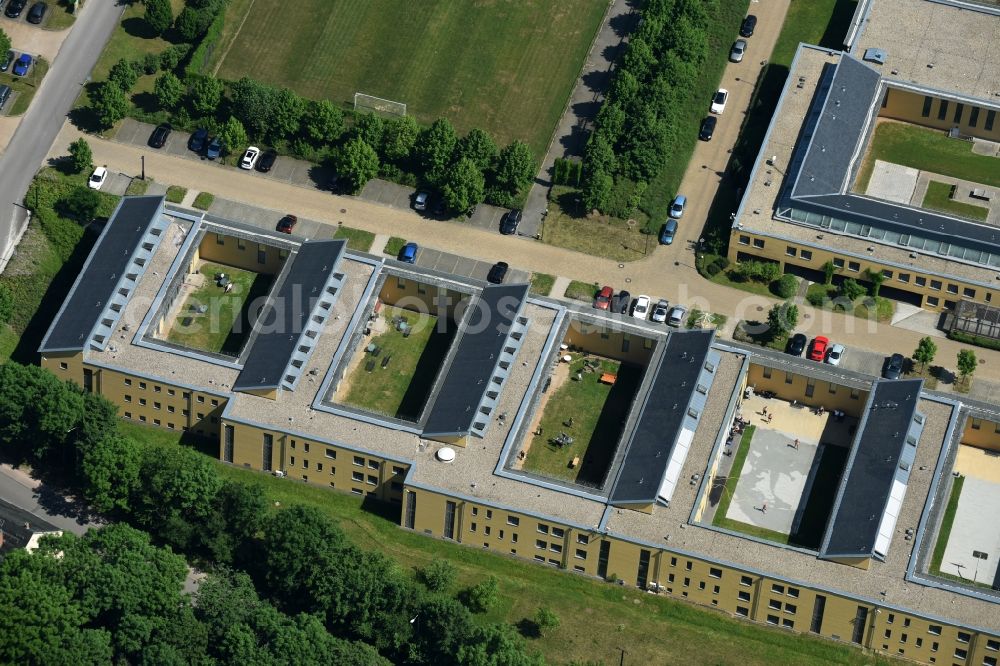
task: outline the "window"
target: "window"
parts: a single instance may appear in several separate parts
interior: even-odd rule
[[[699,590],[703,590],[702,591],[706,589],[706,583],[703,581],[699,581]]]
[[[534,558],[537,561],[544,563],[546,558],[542,555],[535,555]]]
[[[956,648],[954,654],[954,658],[963,660],[967,658],[967,650],[960,648]]]
[[[992,131],[993,129],[996,116],[996,110],[991,110],[987,112],[984,128],[987,131]]]
[[[884,634],[884,638],[886,639],[890,639],[891,637],[891,629],[885,629]]]
[[[736,611],[736,615],[743,617],[748,617],[749,613],[749,608],[741,606],[737,606]]]
[[[175,413],[175,407],[172,405],[168,405],[167,410],[170,413]]]
[[[997,658],[992,656],[984,656],[983,661],[983,666],[997,666]]]
[[[670,566],[676,566],[677,564],[677,558],[675,557],[671,557],[670,562]]]
[[[67,370],[68,368],[68,364],[65,362],[60,362],[59,365],[61,370]]]
[[[548,534],[549,532],[549,528],[546,524],[542,524],[541,523],[537,524],[537,531],[540,533],[544,534]]]
[[[740,585],[745,586],[751,586],[753,581],[751,577],[750,576],[742,575],[740,581]]]
[[[903,283],[908,283],[910,279],[910,274],[908,273],[899,273],[897,276],[897,280]]]
[[[895,617],[893,613],[889,613],[887,617],[887,624],[893,624],[894,622]]]
[[[811,261],[812,257],[812,252],[808,250],[802,249],[804,250],[800,250],[800,258],[806,261]]]
[[[782,621],[782,626],[790,629],[794,627],[794,621],[792,620],[787,618],[783,618]]]
[[[835,258],[837,257],[833,258],[833,263],[835,268],[843,269],[845,265],[845,260],[841,258]]]
[[[933,101],[933,98],[929,96],[925,96],[924,100],[923,107],[921,114],[922,117],[929,117]]]
[[[147,387],[146,383],[144,382],[139,382],[139,387],[141,390],[145,390]]]
[[[714,587],[713,585],[713,593],[714,595],[718,595],[720,592],[720,587],[719,585],[715,585]]]
[[[709,572],[709,576],[713,578],[722,579],[722,570],[719,568],[710,568]]]
[[[740,244],[745,245],[749,245],[750,243],[750,236],[748,235],[740,235],[738,241]]]
[[[585,534],[577,534],[576,540],[578,544],[586,545],[589,544],[589,536]]]
[[[972,107],[968,123],[969,127],[974,128],[977,126],[978,121],[980,113],[980,107]]]
[[[671,573],[669,574],[668,575],[668,582],[670,583],[674,583],[675,579],[675,574]]]
[[[751,597],[750,592],[746,591],[740,591],[738,594],[738,599],[741,601],[749,602]]]
[[[489,526],[484,526],[484,533],[487,537],[488,536],[491,534],[491,527]]]
[[[964,109],[964,104],[960,103],[956,104],[955,112],[953,118],[953,122],[957,124],[961,122],[962,117]]]
[[[766,620],[767,624],[777,625],[779,621],[779,620],[778,616],[774,615],[767,615]]]
[[[550,543],[549,548],[550,551],[557,553],[561,553],[562,551],[562,547],[560,544],[554,543]]]
[[[161,403],[159,402],[155,402],[154,401],[153,406],[155,410],[160,410],[161,408]]]
[[[787,596],[794,598],[798,598],[799,596],[799,589],[797,588],[789,587],[787,591]]]
[[[354,456],[353,460],[353,464],[356,466],[364,466],[364,458],[360,456]]]
[[[939,305],[940,301],[938,297],[928,296],[926,299],[928,305],[933,307],[937,307]]]
[[[996,651],[1000,650],[1000,641],[991,639],[986,641],[986,650]]]
[[[536,549],[545,550],[549,547],[547,542],[543,540],[537,539],[536,542]]]
[[[378,481],[378,477],[373,475],[369,475],[368,474],[366,483],[369,485],[377,485]]]
[[[784,612],[787,614],[794,615],[797,611],[797,606],[789,603],[785,603]]]
[[[379,461],[373,460],[369,460],[368,463],[368,468],[373,469],[379,469],[380,465]]]
[[[948,107],[949,105],[947,100],[940,100],[940,104],[937,117],[939,121],[940,120],[944,121],[947,116]]]
[[[949,283],[947,287],[947,292],[950,294],[958,294],[958,285],[952,284]]]
[[[585,567],[577,565],[575,566],[574,567],[574,571],[581,573],[585,573]]]
[[[471,511],[471,515],[474,516],[478,516],[478,507],[472,507]]]
[[[147,402],[148,401],[144,398],[140,398],[139,400],[139,404],[142,406],[146,406]]]
[[[132,417],[132,416],[131,412],[126,412],[128,411],[124,412],[124,417],[127,419],[131,419]]]
[[[457,508],[456,502],[452,501],[447,501],[444,522],[443,534],[444,538],[450,539],[454,538],[454,529],[456,506]],[[357,491],[360,495],[360,490]]]
[[[782,604],[780,600],[772,599],[769,602],[768,606],[770,609],[779,610],[779,612],[782,608]]]
[[[587,557],[587,551],[583,549],[576,549],[575,554],[575,558],[585,560]]]
[[[763,378],[767,379],[771,378],[772,374],[772,369],[769,367],[764,367],[762,370]]]
[[[860,271],[860,263],[858,262],[851,261],[849,262],[848,263],[848,270],[856,272]]]
[[[786,246],[786,255],[791,257],[795,257],[797,254],[797,249],[793,246]]]
[[[971,640],[971,635],[966,632],[959,631],[957,634],[957,641],[961,643],[967,643]]]
[[[511,536],[512,543],[517,543],[518,541],[518,535],[517,533],[513,533]]]
[[[939,648],[939,643],[937,642],[932,642],[931,648],[931,652],[937,652]]]
[[[325,457],[334,460],[336,459],[336,450],[330,448],[326,448],[325,453]]]
[[[197,397],[197,402],[199,403],[203,403],[206,401],[205,400],[204,396],[200,395],[198,396]],[[145,386],[141,384],[141,388],[145,388]]]
[[[304,450],[305,453],[309,453],[310,449],[310,444],[307,442],[303,442],[303,446]]]
[[[981,429],[982,421],[981,419],[973,417],[971,421],[971,428],[975,430],[977,430]]]
[[[555,527],[551,527],[551,536],[558,538],[563,538],[565,533],[564,528]]]
[[[763,249],[765,245],[765,243],[764,239],[762,239],[756,238],[758,239],[753,239],[753,245],[754,247],[759,249]]]
[[[393,465],[392,470],[393,475],[401,475],[405,473],[405,468],[398,466],[394,466]]]
[[[893,275],[893,272],[889,270],[883,268],[882,273],[882,274],[885,279],[892,279]]]
[[[364,482],[364,473],[357,471],[352,471],[352,480],[358,482]],[[293,460],[294,462],[294,457]]]
[[[316,468],[318,472],[322,472],[323,470],[323,463],[317,463],[316,466]]]
[[[128,378],[125,378],[124,381],[124,385],[127,386],[131,386],[132,384],[132,380]]]
[[[685,577],[683,580],[683,586],[685,587],[689,587],[690,585],[690,579],[689,577]]]
[[[504,530],[500,530],[499,533],[499,539],[502,540],[504,539]],[[486,529],[489,530],[489,528]]]
[[[927,279],[925,277],[921,276],[917,276],[914,280],[915,285],[921,287],[926,286]]]
[[[690,561],[686,561],[686,563],[685,567],[687,571],[691,571],[693,566],[693,563]]]
[[[942,286],[942,282],[938,280],[933,280],[933,278],[930,282],[930,288],[936,290],[940,290]]]
[[[513,516],[508,516],[507,519],[507,524],[513,526],[519,526],[519,517]]]
[[[967,298],[975,298],[976,294],[976,290],[972,288],[965,287],[963,290],[963,296]]]
[[[905,644],[907,642],[908,636],[906,633],[902,633],[900,637],[899,641],[901,644]]]
[[[125,394],[124,397],[124,401],[128,403],[132,403],[132,399],[131,395]]]

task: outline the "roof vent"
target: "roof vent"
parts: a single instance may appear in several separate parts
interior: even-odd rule
[[[435,456],[438,461],[448,464],[454,462],[456,454],[454,449],[450,447],[444,447],[437,451]]]
[[[863,61],[872,62],[880,65],[885,63],[886,57],[886,52],[880,48],[867,48],[863,56]]]

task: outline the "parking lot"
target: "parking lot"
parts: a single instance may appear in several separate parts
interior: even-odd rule
[[[286,214],[295,214],[295,210],[281,211],[274,211],[224,199],[216,198],[210,208],[210,216],[216,216],[223,219],[235,221],[273,232],[279,220]],[[336,231],[336,227],[316,221],[298,217],[298,221],[293,231],[293,236],[309,239],[327,239],[332,238]]]
[[[366,184],[359,196],[363,199],[402,210],[407,210],[411,209],[416,192],[413,188],[378,179],[373,179]],[[479,204],[471,216],[462,216],[452,219],[445,216],[437,216],[432,212],[437,202],[432,198],[426,211],[414,211],[420,216],[432,219],[453,221],[457,224],[467,225],[498,233],[501,219],[508,209],[485,204]]]
[[[493,264],[484,261],[480,261],[461,256],[423,247],[421,247],[416,258],[416,265],[422,268],[485,281],[488,273]],[[524,283],[530,280],[530,272],[511,267],[504,282],[508,284]],[[505,258],[498,258],[499,262]]]

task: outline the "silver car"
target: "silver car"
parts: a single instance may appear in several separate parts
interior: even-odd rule
[[[743,39],[739,39],[734,42],[731,50],[729,58],[731,62],[737,63],[742,61],[747,48],[747,41]]]
[[[688,311],[686,307],[678,304],[671,309],[667,321],[667,325],[675,327],[681,327],[685,320]]]
[[[668,312],[669,304],[667,300],[660,298],[653,308],[650,318],[651,321],[657,323],[662,323],[666,321]]]

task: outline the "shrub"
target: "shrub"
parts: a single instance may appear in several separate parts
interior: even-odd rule
[[[727,257],[722,255],[719,255],[712,261],[712,265],[716,266],[719,271],[724,270],[729,267],[730,263]]]
[[[951,331],[946,335],[949,339],[963,343],[970,344],[993,350],[1000,350],[1000,340],[970,334],[959,331]]]
[[[161,35],[164,31],[168,29],[173,21],[171,6],[169,0],[144,0],[145,8],[145,18],[146,22],[155,35]]]
[[[430,590],[436,592],[447,592],[455,582],[457,575],[457,570],[448,560],[442,559],[435,559],[429,564],[418,571],[418,579]]]
[[[811,290],[806,293],[806,299],[813,307],[822,307],[827,299],[826,293],[819,291]]]
[[[80,173],[88,171],[93,167],[93,158],[92,151],[88,143],[83,137],[70,144],[69,149],[71,165],[75,173]]]
[[[177,44],[169,47],[159,54],[159,65],[162,70],[167,71],[172,71],[176,69],[190,51],[192,45],[188,44]]]
[[[155,74],[160,68],[161,58],[159,54],[153,53],[147,53],[139,62],[139,66],[144,74],[149,75]]]
[[[867,289],[852,278],[847,278],[841,285],[839,289],[839,293],[850,301],[853,301],[858,298],[867,294]]]
[[[141,73],[141,66],[136,62],[123,59],[119,59],[111,68],[108,75],[108,80],[117,84],[126,93],[130,92],[135,85]]]
[[[768,284],[776,280],[779,276],[780,272],[780,268],[778,264],[773,262],[751,260],[738,263],[735,269],[731,271],[732,276],[739,281],[753,281]]]
[[[201,210],[208,210],[214,201],[214,195],[207,192],[200,192],[193,202],[193,206]]]
[[[771,284],[771,291],[781,298],[786,299],[790,298],[795,295],[798,287],[798,281],[793,275],[785,274]]]
[[[490,576],[489,578],[468,589],[465,598],[465,605],[474,613],[484,613],[494,606],[499,597],[498,579],[494,576]]]

